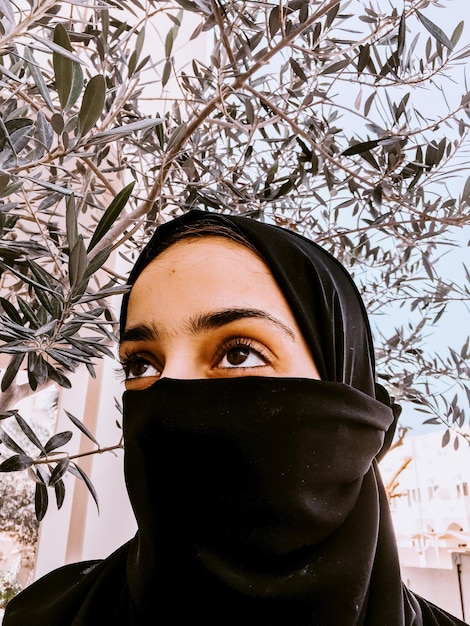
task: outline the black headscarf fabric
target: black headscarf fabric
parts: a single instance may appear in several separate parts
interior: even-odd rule
[[[159,227],[139,257],[129,277],[129,283],[133,284],[142,271],[159,253],[169,237],[201,222],[228,227],[243,234],[258,251],[269,267],[285,296],[291,308],[310,349],[322,380],[344,382],[374,397],[375,377],[373,347],[369,325],[363,303],[350,276],[341,264],[322,248],[311,241],[291,231],[242,217],[232,217],[198,211],[191,211],[179,218]],[[128,297],[123,300],[123,311],[121,317],[121,331],[125,322]]]
[[[127,391],[124,395],[125,474],[128,490],[138,524],[137,536],[103,562],[69,566],[42,579],[9,604],[4,626],[92,626],[105,623],[123,625],[203,623],[207,626],[259,625],[281,626],[427,626],[464,624],[409,592],[401,583],[396,545],[386,496],[376,462],[389,446],[399,410],[375,381],[373,349],[367,317],[360,297],[348,273],[332,256],[305,238],[279,228],[238,217],[229,217],[193,211],[159,228],[139,258],[129,279],[131,285],[176,232],[208,220],[242,233],[268,265],[292,309],[317,365],[322,380],[248,377],[211,380],[160,380],[144,391]],[[128,298],[123,299],[121,331],[125,326]]]

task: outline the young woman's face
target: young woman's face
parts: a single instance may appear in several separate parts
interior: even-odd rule
[[[249,376],[299,377],[319,379],[317,368],[290,309],[270,270],[257,255],[242,245],[221,237],[206,237],[199,239],[178,242],[163,252],[142,271],[130,293],[125,330],[120,345],[120,357],[126,376],[126,389],[144,390],[162,377],[178,379],[198,379]]]

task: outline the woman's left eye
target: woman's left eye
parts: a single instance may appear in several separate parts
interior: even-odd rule
[[[261,352],[261,351],[254,348],[249,344],[239,342],[236,344],[222,347],[218,352],[219,356],[218,367],[223,368],[252,368],[264,366],[267,364],[268,359]]]

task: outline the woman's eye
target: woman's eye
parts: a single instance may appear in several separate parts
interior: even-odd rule
[[[224,350],[224,353],[219,362],[219,367],[224,368],[234,368],[241,367],[248,368],[265,366],[268,360],[262,356],[258,351],[249,346],[241,345],[236,346]]]
[[[133,358],[124,363],[123,367],[125,374],[126,380],[131,380],[146,377],[151,377],[159,375],[158,369],[147,360],[143,358]]]

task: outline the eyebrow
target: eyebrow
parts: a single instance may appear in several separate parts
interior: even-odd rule
[[[193,335],[203,331],[219,328],[238,320],[247,319],[263,319],[275,325],[293,340],[295,340],[295,335],[291,328],[279,320],[262,310],[254,309],[237,308],[235,309],[227,309],[198,315],[188,321],[188,328]],[[158,340],[160,333],[154,325],[138,324],[125,330],[120,341],[120,345],[125,342],[152,341]]]
[[[263,310],[238,308],[236,309],[228,309],[200,315],[189,321],[191,332],[196,333],[204,330],[208,330],[221,327],[228,324],[241,319],[262,319],[270,322],[278,327],[293,339],[296,339],[293,331],[286,325]]]

